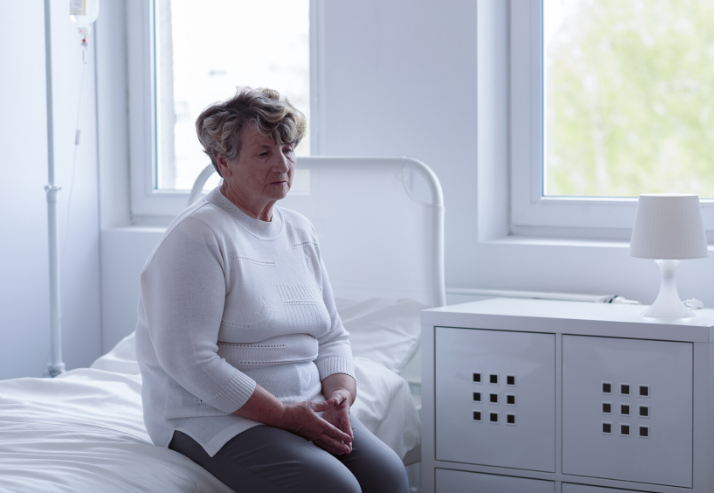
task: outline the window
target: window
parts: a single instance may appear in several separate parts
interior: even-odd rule
[[[664,192],[673,190],[696,193],[703,197],[714,197],[714,158],[709,149],[714,134],[714,35],[714,2],[673,2],[669,0],[625,1],[545,0],[543,8],[543,49],[545,74],[545,148],[543,196],[589,196],[616,197],[637,196],[642,192]]]
[[[666,0],[546,0],[534,1],[514,0],[511,5],[511,233],[603,237],[628,240],[639,193],[671,191],[698,193],[702,199],[714,199],[714,156],[708,151],[714,138],[714,56],[714,4],[705,1],[673,2]],[[714,230],[714,201],[702,200],[706,229]]]
[[[237,87],[244,86],[274,88],[287,97],[311,121],[311,54],[315,40],[310,26],[316,17],[311,10],[311,0],[208,0],[198,3],[188,0],[153,0],[128,7],[129,43],[129,67],[132,212],[136,214],[173,216],[185,208],[189,190],[200,171],[211,162],[203,153],[195,133],[195,119],[206,106],[234,95]],[[310,155],[311,139],[309,132],[296,150],[298,155]],[[206,186],[215,186],[219,178],[215,175]]]

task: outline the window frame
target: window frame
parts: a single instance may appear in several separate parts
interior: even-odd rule
[[[509,16],[510,66],[510,120],[509,133],[511,158],[510,163],[510,234],[517,236],[532,236],[610,239],[629,239],[637,207],[638,197],[613,198],[609,197],[561,197],[543,196],[544,184],[544,147],[545,139],[544,106],[543,40],[542,36],[543,0],[511,0]],[[706,231],[714,231],[714,199],[701,199],[703,221]]]
[[[128,98],[130,214],[133,222],[146,222],[140,218],[148,216],[173,217],[186,208],[191,190],[163,190],[154,188],[157,170],[157,123],[154,108],[156,100],[156,81],[154,45],[154,17],[156,0],[139,0],[127,4],[127,72]],[[321,104],[318,98],[321,61],[324,57],[320,41],[323,37],[321,20],[325,17],[323,0],[310,0],[310,57],[311,155],[320,155]]]

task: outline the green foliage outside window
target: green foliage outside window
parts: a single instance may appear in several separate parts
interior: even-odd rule
[[[546,195],[627,197],[652,192],[682,192],[697,193],[702,197],[714,198],[714,0],[570,0],[562,23],[544,50],[545,59],[546,157],[544,186]]]

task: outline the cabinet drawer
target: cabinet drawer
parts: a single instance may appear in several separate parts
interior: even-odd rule
[[[563,335],[563,473],[569,474],[692,488],[693,346],[689,343]]]
[[[501,493],[555,493],[555,486],[553,482],[520,478],[442,469],[436,469],[435,473],[436,487],[436,493],[469,493],[478,492]]]
[[[551,334],[460,329],[437,327],[435,337],[435,376],[436,458],[439,460],[553,472],[555,468],[555,336]]]
[[[607,488],[603,488],[594,486],[590,486],[574,484],[568,484],[564,483],[562,486],[562,493],[648,493],[643,491],[637,490],[627,490]]]

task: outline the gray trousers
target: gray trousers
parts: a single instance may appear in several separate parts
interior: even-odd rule
[[[303,438],[284,430],[264,425],[251,428],[231,439],[214,457],[210,457],[198,443],[184,433],[176,431],[169,447],[193,460],[235,491],[241,493],[409,493],[409,487],[405,469],[397,454],[366,429],[362,423],[351,417],[354,436],[353,449],[350,454],[336,457]]]

